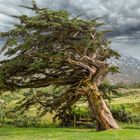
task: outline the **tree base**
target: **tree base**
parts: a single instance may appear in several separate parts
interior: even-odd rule
[[[103,99],[95,83],[94,85],[90,86],[90,91],[87,95],[87,98],[89,103],[91,114],[95,116],[97,123],[97,131],[101,131],[111,129],[117,129],[120,127],[117,124],[110,111]]]

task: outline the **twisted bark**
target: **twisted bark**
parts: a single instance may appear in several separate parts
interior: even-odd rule
[[[90,108],[91,113],[94,117],[95,116],[97,123],[97,131],[105,130],[110,129],[118,129],[119,127],[116,122],[107,106],[100,93],[95,83],[92,85],[90,85],[90,90],[88,94],[87,93],[87,98]]]

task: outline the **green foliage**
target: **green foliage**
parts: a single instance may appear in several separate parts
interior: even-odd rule
[[[122,96],[122,95],[119,90],[120,87],[121,89],[122,85],[119,85],[115,84],[117,85],[112,85],[109,81],[105,80],[103,82],[99,87],[99,88],[102,93],[103,98],[108,100],[110,102],[114,100],[112,99],[118,97]]]
[[[115,107],[117,108],[113,107],[112,106],[111,111],[114,117],[117,121],[126,123],[131,122],[132,123],[133,122],[135,117],[131,112],[126,110],[125,105],[121,105],[123,106]]]
[[[111,66],[108,68],[108,72],[112,73],[110,74],[119,73],[119,68],[116,66]]]
[[[103,24],[96,21],[95,19],[91,20],[85,20],[81,18],[77,17],[70,17],[70,15],[67,11],[61,10],[57,11],[45,8],[39,8],[34,1],[32,7],[25,6],[21,6],[35,12],[35,15],[30,17],[26,15],[16,16],[11,16],[20,20],[20,24],[16,25],[15,24],[15,28],[7,32],[1,32],[0,37],[7,40],[5,44],[1,50],[9,59],[0,62],[1,64],[0,77],[2,77],[0,81],[0,89],[9,90],[13,90],[17,88],[40,87],[44,87],[52,84],[57,85],[71,85],[80,82],[84,78],[88,77],[90,74],[87,69],[80,68],[80,65],[74,65],[67,61],[69,58],[77,62],[83,63],[90,66],[94,64],[90,63],[95,59],[102,62],[112,57],[119,58],[119,53],[109,48],[109,44],[110,42],[105,39],[104,34],[108,31],[97,31],[97,27],[101,26]],[[92,60],[92,58],[96,53],[96,57]],[[108,72],[112,70],[110,67]],[[114,70],[113,68],[113,72],[117,72]],[[89,57],[87,61],[87,56]]]
[[[117,85],[121,85],[125,88],[127,89],[131,89],[133,88],[136,89],[134,88],[139,89],[140,87],[140,83],[117,83]]]
[[[38,127],[39,125],[40,118],[32,117],[33,116],[21,115],[23,116],[19,116],[13,120],[13,125],[17,127]]]
[[[73,106],[72,109],[72,114],[78,116],[84,117],[88,117],[90,113],[89,114],[89,109],[86,107]]]
[[[19,106],[16,106],[15,111],[21,110],[21,114],[22,113],[30,109],[31,106],[36,105],[38,110],[37,115],[42,116],[47,112],[51,112],[56,111],[57,115],[62,117],[61,112],[66,111],[78,101],[83,95],[86,96],[91,90],[89,85],[99,85],[107,74],[109,72],[115,73],[118,70],[114,67],[109,67],[107,61],[109,59],[113,57],[118,59],[120,55],[109,47],[110,43],[104,36],[107,31],[101,31],[97,28],[104,24],[99,22],[95,19],[88,19],[88,20],[77,17],[71,17],[67,11],[63,10],[53,10],[46,8],[39,8],[36,4],[34,0],[32,3],[32,7],[22,6],[23,7],[32,10],[35,14],[32,16],[23,15],[19,16],[13,16],[11,17],[16,18],[21,22],[17,25],[15,27],[7,32],[0,33],[0,37],[7,40],[1,51],[7,58],[6,60],[0,61],[0,90],[9,90],[13,91],[17,89],[24,88],[31,88],[28,94],[24,95],[25,96],[22,100],[18,102]],[[34,93],[33,89],[44,87],[50,86],[62,87],[62,91],[60,91],[59,95],[55,94],[43,93],[39,91]],[[114,90],[111,88],[112,92]]]

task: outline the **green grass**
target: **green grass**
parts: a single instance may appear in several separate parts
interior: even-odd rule
[[[140,140],[140,127],[138,124],[137,126],[135,125],[129,124],[131,125],[125,124],[121,124],[122,128],[126,128],[124,129],[116,130],[112,130],[100,132],[95,132],[95,131],[91,129],[87,129],[61,128],[26,128],[6,127],[0,128],[0,140]],[[125,105],[127,108],[128,109],[134,113],[139,114],[140,110],[139,111],[140,103],[140,89],[134,89],[130,90],[126,90],[124,92],[123,90],[124,96],[117,98],[116,97],[112,103],[112,105],[116,106]]]
[[[140,129],[128,129],[116,130],[112,130],[100,132],[95,132],[94,130],[90,129],[79,129],[57,128],[0,128],[0,140],[140,140]]]
[[[114,98],[112,102],[111,103],[112,106],[114,107],[118,107],[123,105],[124,106],[125,106],[126,111],[130,111],[130,112],[134,114],[132,115],[140,116],[140,89],[121,89],[121,91],[120,91],[122,95],[122,97]]]
[[[114,98],[112,102],[112,104],[123,104],[132,103],[130,104],[135,103],[133,104],[138,103],[140,103],[140,89],[123,89],[120,91],[122,95],[121,96],[123,97]]]

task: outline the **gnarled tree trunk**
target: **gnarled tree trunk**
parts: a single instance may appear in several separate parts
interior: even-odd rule
[[[89,93],[87,93],[87,97],[90,108],[91,114],[94,115],[97,121],[97,131],[105,130],[110,129],[117,129],[119,128],[111,113],[103,99],[95,83],[92,85],[91,83]]]

